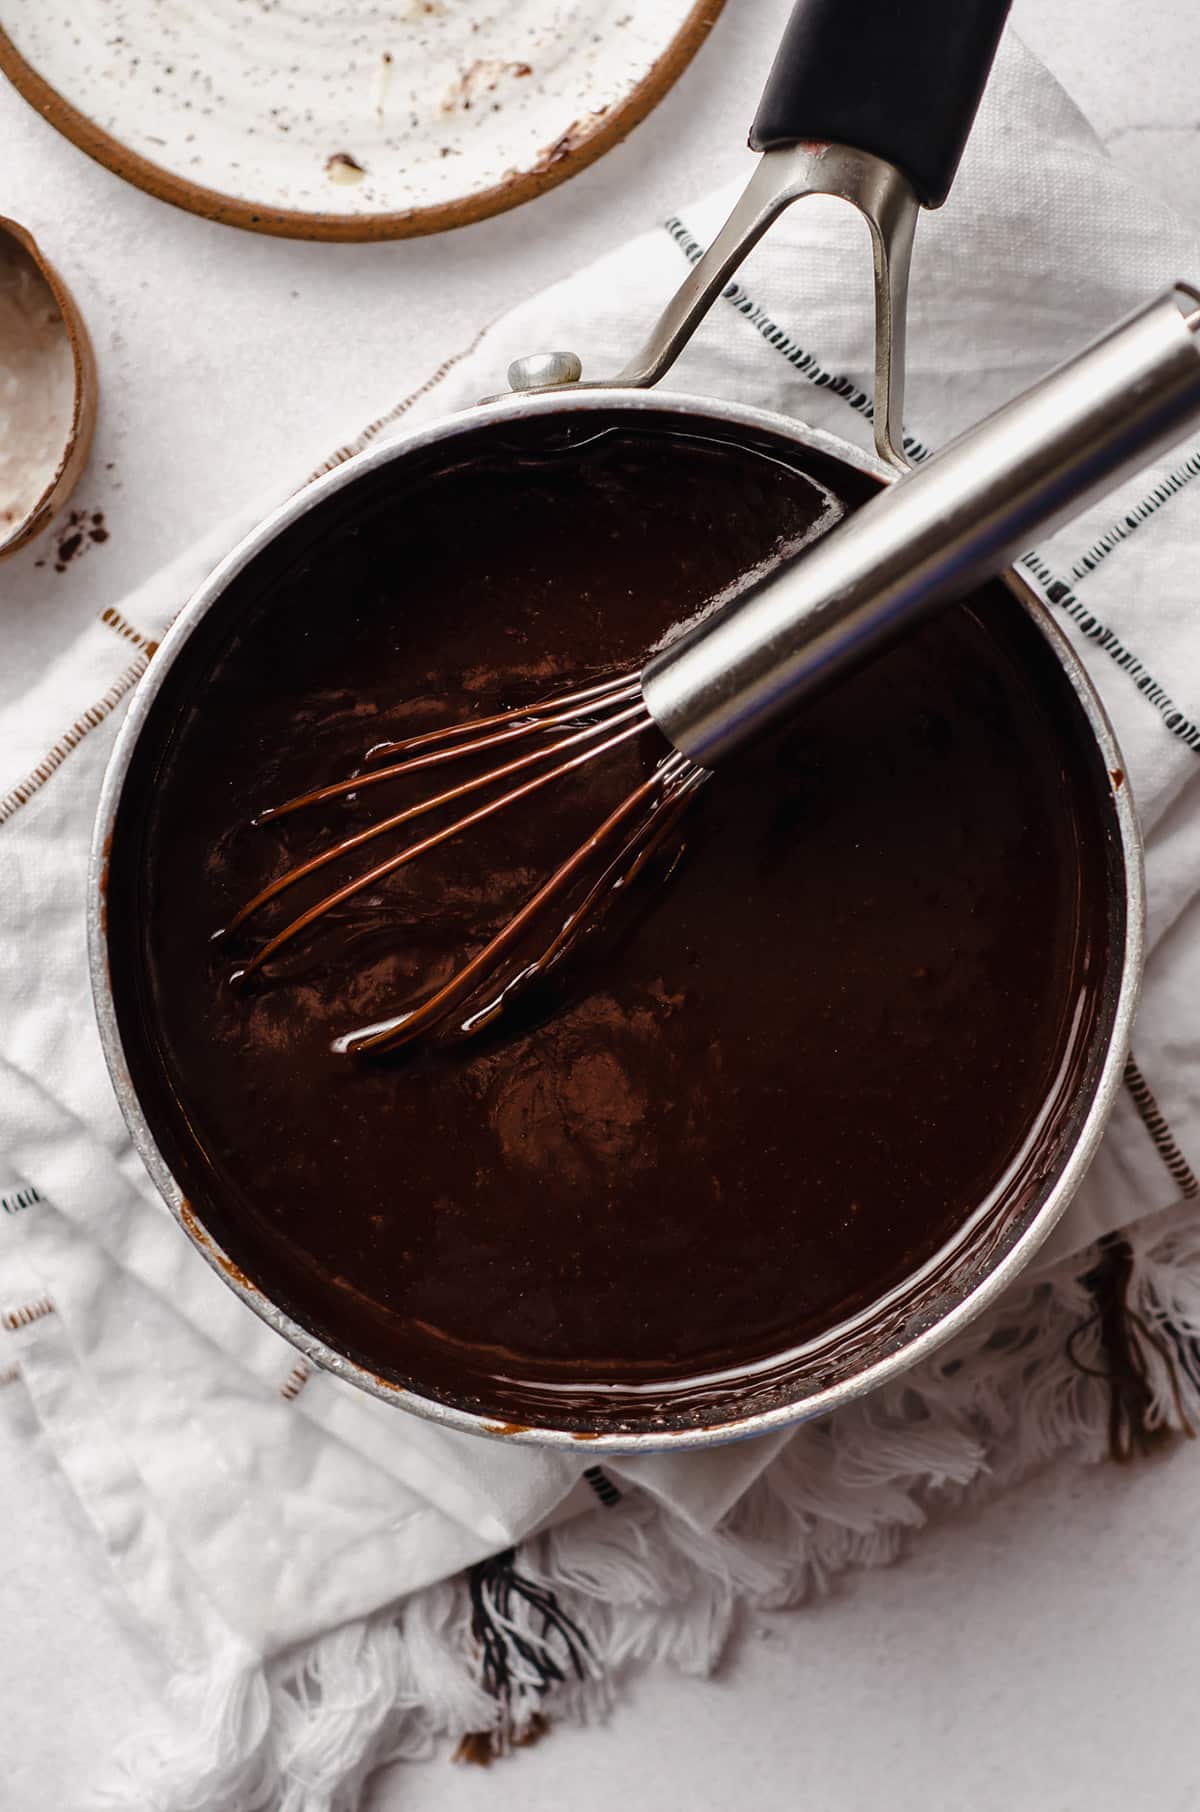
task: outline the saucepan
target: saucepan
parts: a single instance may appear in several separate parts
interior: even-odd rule
[[[827,462],[868,488],[888,486],[906,467],[902,432],[904,311],[910,252],[920,211],[946,198],[1003,25],[1008,0],[801,0],[769,80],[750,141],[762,155],[748,189],[635,358],[610,381],[585,380],[574,355],[552,351],[519,361],[509,372],[510,392],[362,453],[288,501],[247,537],[191,599],[166,637],[133,700],[110,761],[98,812],[89,881],[89,940],[95,1001],[106,1059],[134,1143],[173,1215],[233,1291],[315,1364],[383,1400],[454,1429],[564,1447],[588,1439],[590,1451],[706,1446],[825,1414],[910,1367],[961,1328],[1007,1286],[1061,1215],[1097,1149],[1126,1061],[1141,972],[1144,918],[1141,846],[1122,758],[1102,704],[1028,573],[1009,570],[1004,578],[1011,604],[1060,676],[1062,734],[1094,777],[1103,817],[1094,882],[1106,949],[1103,986],[1072,1081],[1070,1104],[1038,1162],[1036,1183],[1004,1217],[973,1221],[910,1287],[802,1351],[769,1393],[718,1392],[704,1408],[659,1402],[653,1419],[535,1415],[520,1425],[488,1403],[430,1391],[353,1353],[268,1286],[229,1216],[189,1175],[186,1194],[176,1157],[188,1110],[156,1081],[119,944],[128,927],[115,924],[111,878],[123,864],[148,860],[144,785],[184,709],[195,650],[232,632],[247,600],[302,551],[344,531],[361,500],[402,512],[414,481],[519,443],[585,436],[594,424],[641,424]],[[844,198],[866,218],[872,242],[876,315],[875,454],[871,455],[795,420],[732,402],[665,393],[656,387],[739,261],[783,208],[811,193]]]

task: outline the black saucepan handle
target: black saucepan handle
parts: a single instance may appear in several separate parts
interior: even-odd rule
[[[750,133],[750,146],[761,151],[809,140],[836,142],[878,155],[904,171],[924,206],[939,207],[947,196],[974,118],[1010,6],[1010,0],[797,0]]]

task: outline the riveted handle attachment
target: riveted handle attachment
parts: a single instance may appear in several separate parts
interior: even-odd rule
[[[983,92],[1011,0],[798,0],[767,82],[750,135],[750,145],[759,152],[807,141],[837,142],[882,157],[906,174],[923,206],[939,207],[948,195]]]

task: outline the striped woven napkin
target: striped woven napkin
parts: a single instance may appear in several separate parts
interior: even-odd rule
[[[192,586],[278,496],[266,495],[115,607],[69,624],[44,611],[36,548],[5,568],[3,606],[40,678],[0,712],[0,1407],[20,1439],[43,1440],[98,1538],[105,1579],[169,1660],[175,1718],[167,1737],[112,1786],[113,1804],[304,1811],[353,1805],[362,1779],[385,1756],[423,1754],[441,1732],[476,1750],[515,1738],[543,1713],[602,1698],[610,1668],[633,1657],[711,1666],[738,1602],[787,1603],[846,1565],[889,1559],[930,1502],[995,1489],[1055,1450],[1095,1457],[1200,1417],[1200,1241],[1187,1202],[1199,1188],[1186,1154],[1200,1151],[1200,655],[1193,596],[1200,536],[1200,450],[1185,446],[1029,559],[1115,720],[1147,842],[1150,964],[1128,1085],[1087,1182],[1038,1267],[993,1314],[903,1382],[819,1425],[716,1451],[604,1465],[443,1433],[316,1373],[221,1285],[167,1216],[131,1149],[108,1085],[90,1012],[83,941],[83,874],[97,787],[125,703]],[[931,448],[1014,393],[1170,280],[1200,276],[1198,237],[1113,165],[1061,89],[1010,34],[1003,46],[953,198],[918,234],[910,336],[909,429]],[[850,438],[870,438],[868,283],[865,248],[844,208],[814,200],[794,209],[753,254],[674,373],[671,387],[774,407]],[[581,350],[588,376],[617,370],[730,204],[712,196],[489,327],[333,458],[500,388],[511,357],[563,344]]]

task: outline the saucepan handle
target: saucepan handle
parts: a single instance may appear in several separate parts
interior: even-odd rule
[[[901,169],[925,207],[939,207],[946,198],[963,152],[1009,10],[1010,0],[798,0],[768,79],[749,137],[752,148],[764,151],[810,141],[837,143],[873,153]]]
[[[670,743],[702,767],[710,767],[903,634],[927,613],[957,599],[1180,439],[1200,421],[1200,291],[1181,282],[843,519],[824,536],[656,653],[641,674],[644,701]]]

